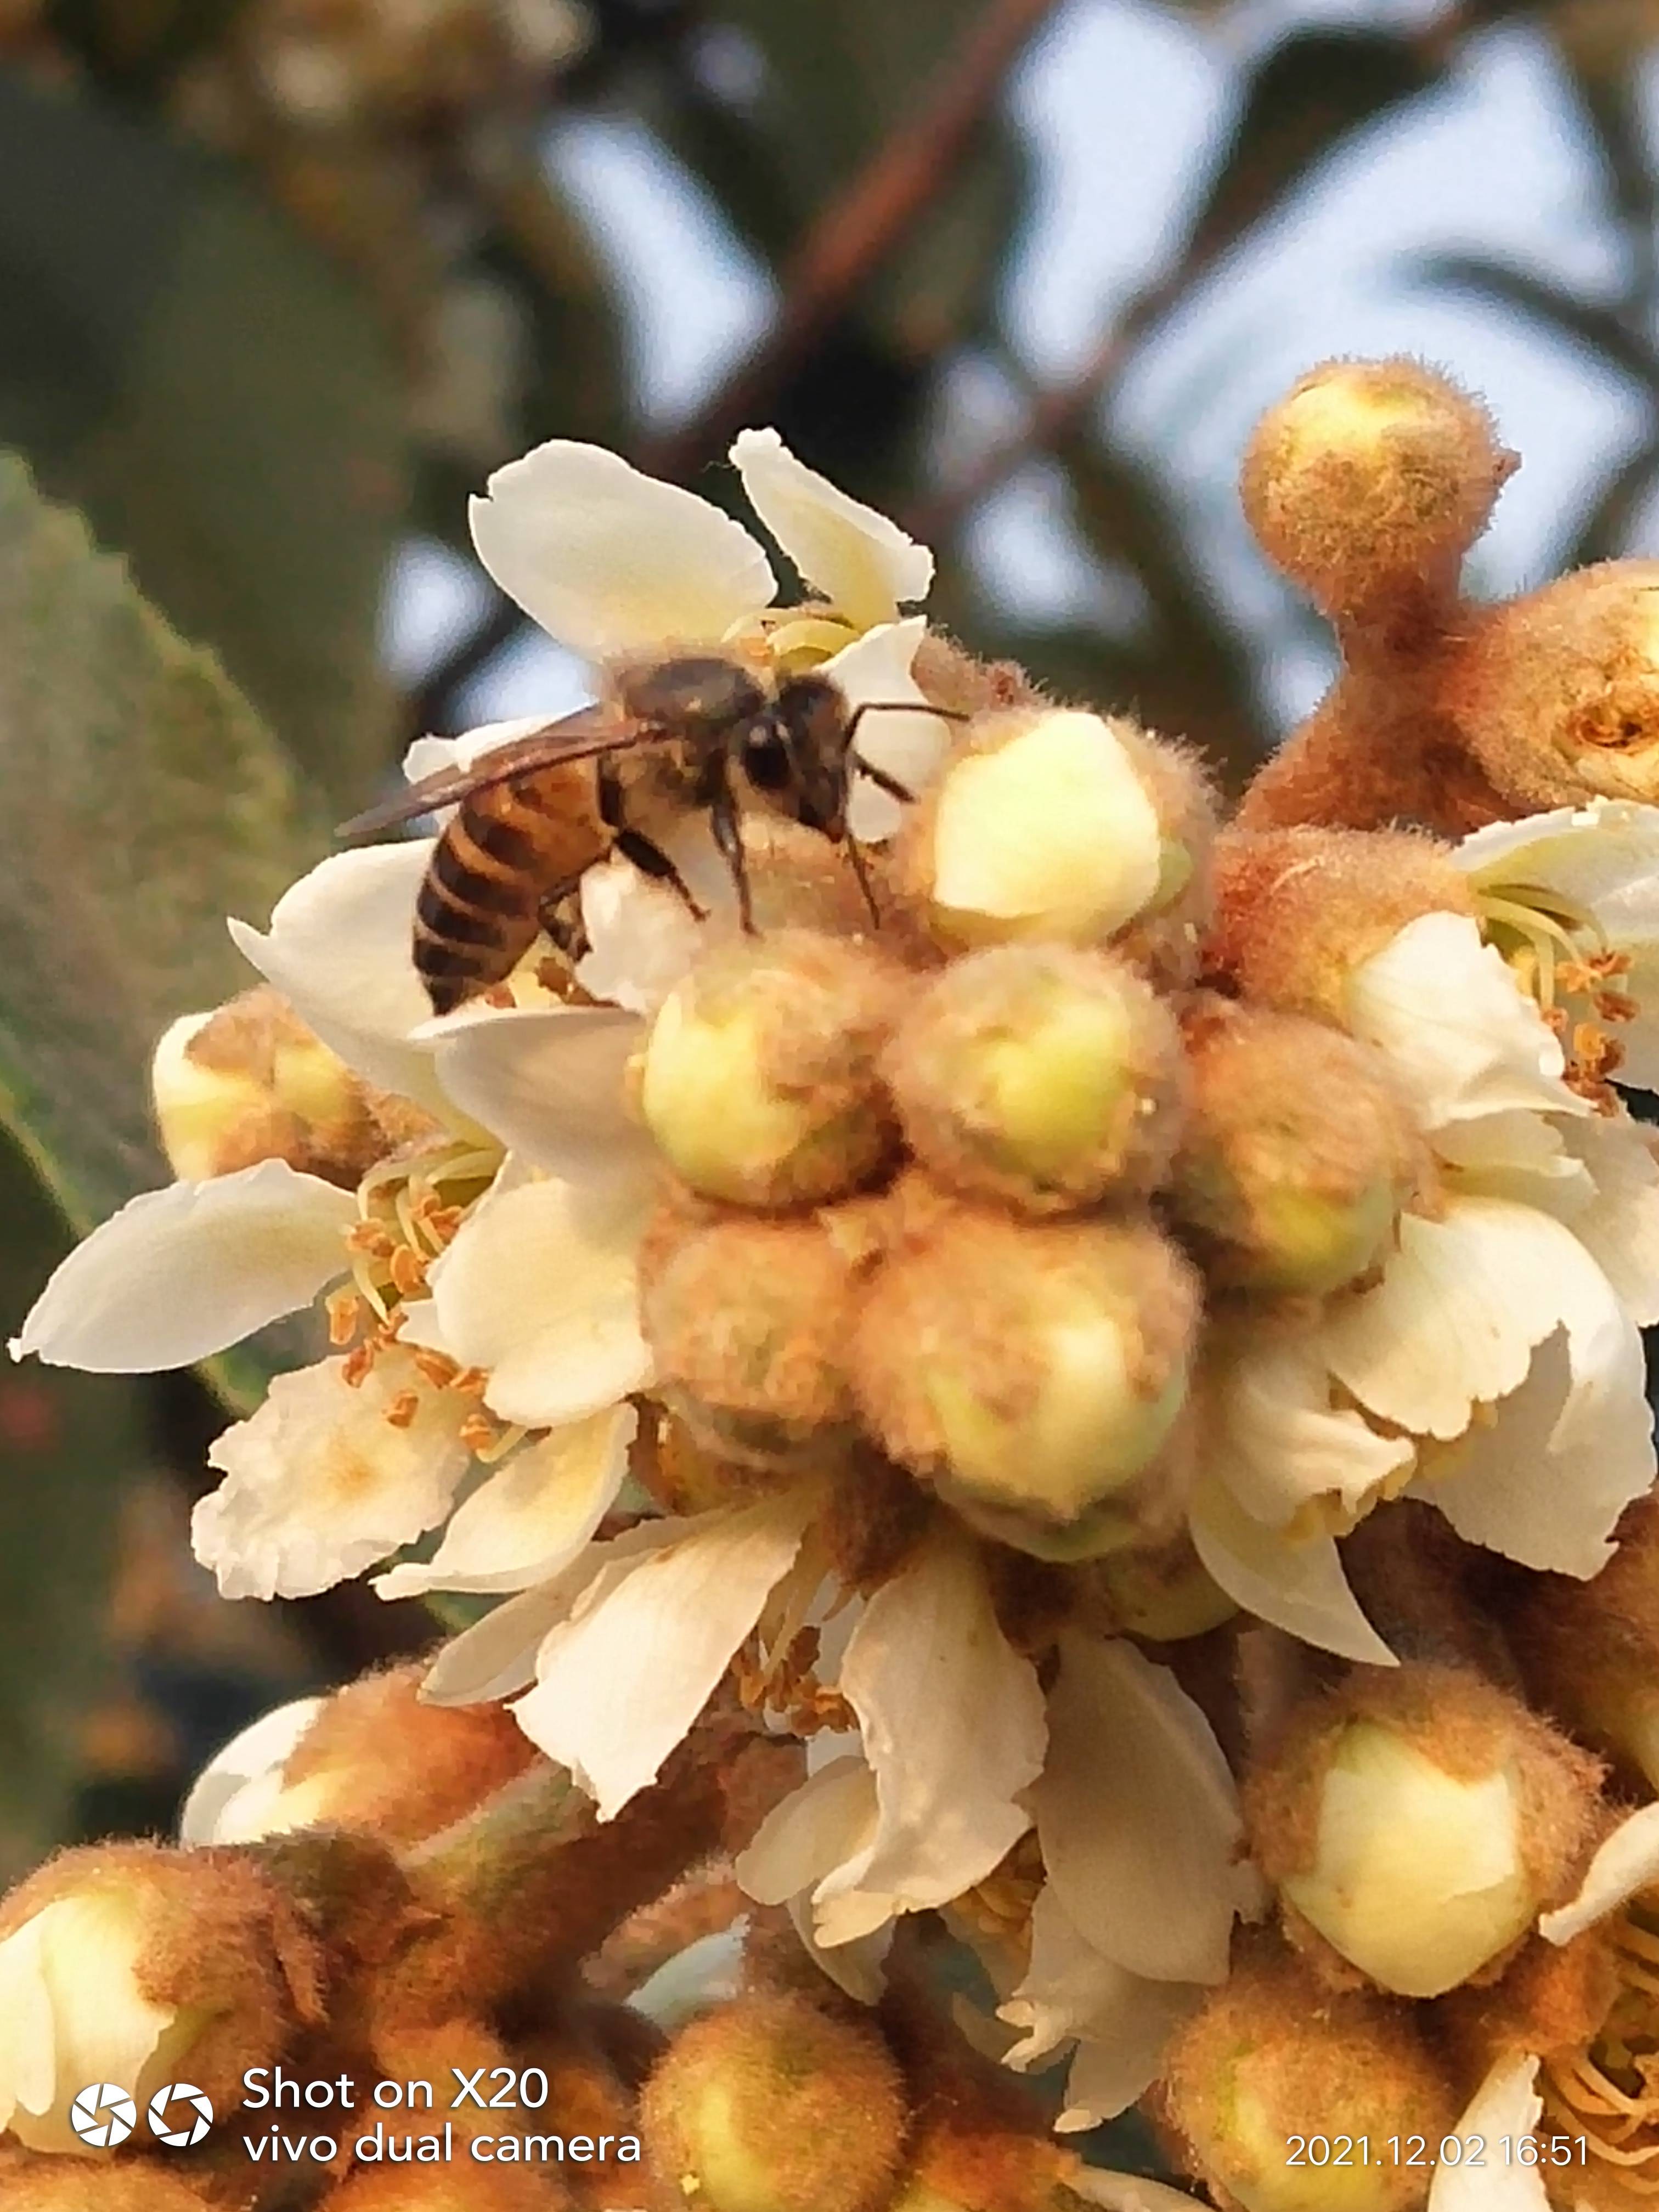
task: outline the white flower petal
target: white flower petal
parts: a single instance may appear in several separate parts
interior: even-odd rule
[[[51,2001],[41,1964],[41,1915],[36,1914],[0,1942],[0,2129],[9,2127],[18,2106],[38,2115],[48,2110],[54,2100],[58,2075]]]
[[[1597,1126],[1594,1119],[1558,1124],[1536,1110],[1517,1109],[1444,1125],[1435,1133],[1435,1150],[1443,1161],[1458,1169],[1456,1186],[1460,1191],[1540,1206],[1566,1220],[1594,1200],[1594,1186],[1585,1165],[1568,1149],[1567,1136]]]
[[[645,1180],[619,1176],[582,1188],[556,1180],[515,1182],[504,1175],[473,1210],[428,1277],[441,1349],[462,1364],[489,1370],[484,1402],[505,1420],[532,1427],[562,1425],[613,1405],[648,1382],[651,1363],[639,1327],[635,1255],[651,1194]]]
[[[1294,1540],[1248,1516],[1219,1480],[1201,1475],[1189,1505],[1189,1532],[1201,1563],[1215,1582],[1243,1608],[1309,1644],[1364,1663],[1393,1666],[1398,1661],[1365,1618],[1346,1577],[1336,1544],[1328,1534]]]
[[[819,1940],[831,1946],[868,1934],[899,1913],[940,1905],[983,1880],[1032,1823],[1021,1796],[1042,1770],[1046,1737],[1042,1695],[1033,1667],[1006,1641],[997,1620],[979,1559],[967,1544],[943,1537],[870,1597],[848,1643],[838,1686],[859,1717],[866,1758],[875,1775],[881,1819],[870,1847],[820,1885],[816,1899]]]
[[[1504,1200],[1461,1196],[1447,1202],[1443,1219],[1402,1217],[1397,1248],[1376,1288],[1332,1302],[1322,1330],[1323,1352],[1333,1372],[1369,1411],[1413,1432],[1450,1439],[1462,1433],[1477,1402],[1492,1402],[1516,1389],[1528,1373],[1534,1351],[1563,1320],[1566,1305],[1590,1302],[1594,1264],[1571,1231],[1547,1214]]]
[[[1431,1468],[1413,1488],[1439,1508],[1465,1540],[1483,1544],[1528,1566],[1589,1578],[1613,1553],[1612,1532],[1625,1506],[1651,1486],[1656,1469],[1651,1412],[1644,1396],[1644,1364],[1639,1335],[1587,1261],[1600,1293],[1540,1349],[1526,1382],[1469,1431],[1440,1468]]]
[[[1630,1897],[1659,1881],[1659,1803],[1645,1805],[1620,1821],[1599,1846],[1574,1897],[1561,1907],[1540,1916],[1538,1924],[1540,1934],[1553,1945],[1565,1944],[1624,1903]]]
[[[1564,1061],[1559,1044],[1495,948],[1483,944],[1474,919],[1449,913],[1431,913],[1409,922],[1382,951],[1356,969],[1348,984],[1349,1026],[1355,1035],[1381,1049],[1423,1126],[1429,1130],[1480,1115],[1527,1106],[1575,1115],[1590,1110],[1562,1081]]]
[[[1659,1162],[1656,1162],[1651,1135],[1622,1113],[1610,1117],[1599,1116],[1571,1126],[1564,1133],[1566,1148],[1581,1163],[1593,1186],[1593,1196],[1568,1216],[1573,1232],[1590,1252],[1634,1322],[1644,1327],[1659,1322]]]
[[[292,1700],[267,1712],[230,1740],[200,1772],[186,1796],[179,1817],[179,1841],[185,1845],[200,1846],[223,1841],[219,1827],[237,1796],[247,1788],[278,1772],[326,1703],[321,1696],[311,1696]]]
[[[1006,2051],[1002,2062],[1014,2070],[1024,2072],[1084,2033],[1092,2017],[1111,2010],[1138,1978],[1089,1944],[1049,1882],[1045,1882],[1036,1899],[1030,1925],[1030,1954],[1026,1971],[1011,1996],[998,2008],[997,2017],[1021,2033]]]
[[[471,533],[480,561],[501,589],[559,642],[590,660],[677,642],[713,641],[771,602],[777,587],[767,556],[741,526],[694,493],[642,475],[616,454],[594,446],[556,439],[491,474],[485,495],[470,501]]]
[[[1353,1409],[1332,1406],[1330,1379],[1316,1337],[1301,1334],[1273,1336],[1246,1346],[1219,1370],[1214,1382],[1205,1445],[1206,1465],[1254,1519],[1282,1529],[1314,1500],[1331,1499],[1346,1516],[1356,1516],[1414,1456],[1409,1439],[1378,1436]]]
[[[418,1595],[434,1590],[507,1594],[546,1582],[568,1567],[592,1539],[625,1480],[638,1418],[632,1407],[618,1406],[556,1430],[513,1454],[453,1514],[438,1552],[428,1564],[400,1564],[376,1579],[376,1589],[386,1599]]]
[[[1127,1977],[1115,2006],[1099,2015],[1093,2028],[1079,2044],[1067,2078],[1062,2107],[1054,2124],[1059,2134],[1090,2129],[1126,2111],[1162,2073],[1165,2053],[1174,2033],[1202,2002],[1204,1991],[1200,1985],[1142,1980]],[[1153,2184],[1141,2185],[1159,2192],[1148,2205],[1170,2200],[1189,2212],[1191,2202]],[[1109,2203],[1121,2201],[1111,2197],[1086,2197],[1085,2201]]]
[[[730,451],[752,507],[803,578],[861,630],[893,619],[900,605],[925,599],[934,576],[933,556],[888,518],[851,497],[794,457],[775,428],[749,428],[739,433]]]
[[[443,1103],[428,1049],[407,1042],[410,1031],[430,1017],[431,1006],[412,962],[412,930],[416,898],[434,841],[422,839],[367,847],[331,855],[296,882],[277,902],[266,933],[234,918],[228,925],[233,939],[250,963],[283,994],[322,1041],[373,1084],[440,1110]]]
[[[736,1879],[747,1894],[759,1903],[775,1906],[813,1888],[830,1872],[873,1844],[880,1814],[874,1774],[859,1752],[841,1754],[818,1769],[771,1810],[735,1863]]]
[[[676,823],[659,841],[709,920],[701,923],[670,885],[649,878],[618,854],[586,871],[580,887],[581,912],[590,948],[576,965],[576,980],[592,996],[641,1015],[652,1014],[702,956],[714,929],[738,924],[736,893],[728,865],[714,846],[706,819],[697,815]]]
[[[560,1577],[508,1598],[443,1646],[422,1685],[421,1700],[440,1705],[458,1705],[498,1701],[527,1687],[534,1680],[536,1657],[549,1631],[564,1618],[601,1565],[608,1547],[597,1544]]]
[[[644,1028],[636,1017],[610,1007],[467,1008],[424,1027],[419,1036],[433,1044],[440,1081],[453,1103],[521,1158],[572,1182],[645,1164],[652,1156],[649,1139],[624,1111],[623,1081],[628,1060],[641,1043]]]
[[[413,785],[441,772],[469,768],[494,750],[544,729],[549,718],[544,715],[526,715],[478,726],[450,738],[426,734],[414,740],[405,751],[402,765],[405,779]]]
[[[927,707],[926,696],[912,672],[915,656],[927,628],[924,618],[914,617],[872,629],[825,662],[820,672],[836,684],[851,709],[915,705],[916,712],[866,711],[859,719],[853,737],[854,757],[885,772],[918,797],[934,779],[950,748],[955,726]],[[902,819],[903,805],[867,776],[855,776],[848,805],[848,833],[863,843],[878,842],[895,834]]]
[[[567,1620],[551,1629],[538,1657],[536,1686],[511,1708],[527,1735],[550,1758],[568,1767],[607,1821],[651,1782],[692,1725],[776,1585],[792,1566],[818,1500],[810,1492],[787,1493],[738,1511],[721,1510],[679,1525],[677,1534],[641,1557],[613,1559],[599,1569]]]
[[[46,1363],[102,1373],[135,1373],[179,1368],[218,1352],[273,1320],[305,1306],[349,1269],[344,1236],[357,1217],[352,1195],[274,1158],[203,1183],[180,1182],[136,1198],[78,1244],[50,1279],[9,1346],[14,1358],[33,1353]]]
[[[1477,2136],[1487,2146],[1483,2164],[1443,2161],[1437,2165],[1429,2191],[1427,2212],[1547,2212],[1549,2200],[1540,2167],[1522,2163],[1517,2146],[1533,2131],[1542,2112],[1542,2101],[1534,2087],[1540,2061],[1523,2052],[1504,2057],[1493,2065],[1453,2128],[1452,2135],[1465,2143]]]
[[[1133,1972],[1152,1979],[1213,1983],[1225,1977],[1234,1914],[1254,1893],[1254,1885],[1234,1861],[1242,1831],[1236,1787],[1207,1720],[1167,1668],[1154,1664],[1125,1640],[1100,1641],[1072,1633],[1063,1641],[1060,1671],[1049,1694],[1050,1755],[1033,1796],[1045,1867],[1059,1900],[1091,1945]]]
[[[381,1353],[359,1386],[343,1381],[344,1359],[336,1358],[276,1378],[258,1413],[221,1434],[210,1450],[210,1462],[228,1479],[198,1504],[191,1519],[196,1557],[215,1571],[224,1597],[307,1597],[355,1575],[431,1528],[445,1514],[471,1456],[459,1434],[471,1407],[465,1395],[426,1387],[411,1358],[397,1346]],[[398,1425],[386,1418],[400,1393],[416,1392],[415,1418]]]
[[[861,2002],[875,2002],[885,1984],[881,1965],[891,1940],[891,1928],[833,1947],[822,1944],[815,1923],[813,1900],[817,1886],[842,1865],[869,1855],[878,1831],[879,1808],[875,1777],[860,1754],[843,1754],[819,1768],[769,1814],[733,1868],[739,1885],[759,1903],[787,1905],[805,1947],[822,1970],[848,1994]]]

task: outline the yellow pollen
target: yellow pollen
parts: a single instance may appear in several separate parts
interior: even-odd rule
[[[389,1425],[400,1430],[409,1428],[416,1418],[420,1408],[419,1393],[413,1389],[408,1389],[398,1394],[386,1409],[384,1418]]]
[[[342,1348],[354,1341],[362,1323],[362,1301],[356,1289],[342,1288],[331,1295],[325,1303],[330,1345],[337,1348]]]

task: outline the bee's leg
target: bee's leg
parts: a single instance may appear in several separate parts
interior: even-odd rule
[[[741,926],[745,934],[755,934],[750,887],[738,808],[727,780],[721,775],[709,795],[710,825],[716,845],[727,863],[737,893]]]
[[[611,761],[603,757],[598,762],[596,779],[599,810],[602,822],[613,832],[614,848],[649,878],[669,883],[692,915],[699,922],[706,918],[706,912],[686,884],[672,858],[645,834],[627,825],[625,793]]]
[[[590,948],[579,904],[572,904],[585,871],[575,871],[552,884],[540,902],[538,911],[539,924],[561,955],[574,965]]]

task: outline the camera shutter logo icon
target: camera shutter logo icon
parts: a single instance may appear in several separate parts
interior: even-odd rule
[[[180,2149],[192,2148],[204,2139],[213,2124],[214,2112],[210,2099],[195,2085],[181,2082],[165,2086],[157,2090],[148,2106],[147,2118],[151,2133],[164,2145]]]
[[[118,2085],[106,2082],[87,2086],[74,2098],[70,2114],[70,2128],[80,2140],[93,2148],[112,2148],[126,2141],[137,2126],[137,2111],[134,2100]]]

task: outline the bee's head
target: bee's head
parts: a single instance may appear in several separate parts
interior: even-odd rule
[[[836,841],[845,836],[847,705],[834,684],[821,677],[798,674],[784,680],[770,713],[753,724],[744,740],[741,765],[750,782],[778,811]]]

